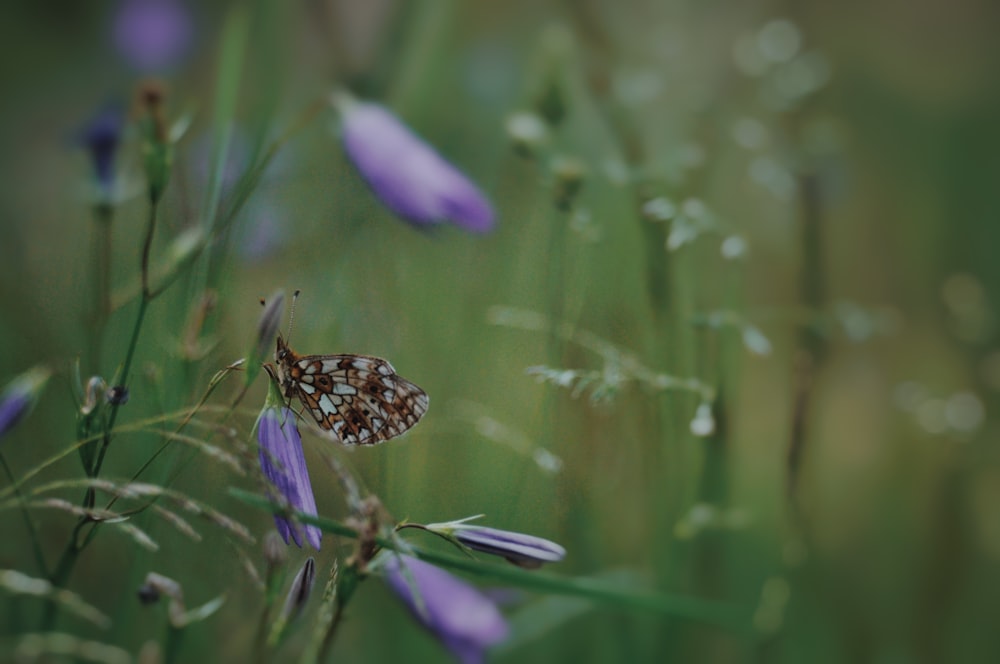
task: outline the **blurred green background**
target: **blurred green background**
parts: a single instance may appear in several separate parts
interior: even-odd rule
[[[751,636],[693,622],[561,599],[525,597],[508,611],[517,627],[494,661],[979,661],[996,662],[1000,543],[998,280],[1000,149],[1000,4],[977,0],[900,2],[347,2],[245,3],[251,30],[242,68],[228,178],[235,182],[253,154],[292,124],[301,111],[339,85],[384,104],[480,185],[498,210],[497,230],[477,237],[452,226],[421,233],[383,210],[342,154],[332,111],[324,110],[284,143],[228,233],[201,263],[203,281],[185,276],[151,306],[122,423],[191,406],[217,370],[243,356],[256,333],[260,297],[301,288],[292,343],[299,352],[383,355],[431,396],[431,411],[400,441],[341,454],[395,518],[429,523],[485,512],[489,525],[548,537],[570,552],[553,573],[606,578],[628,588],[722,600],[744,612]],[[86,351],[93,271],[92,175],[77,132],[110,99],[128,105],[143,73],[114,41],[119,3],[34,2],[4,7],[0,173],[3,382],[38,362],[59,369],[32,417],[2,440],[4,458],[17,475],[73,443],[75,417],[67,367]],[[223,610],[186,631],[182,661],[248,661],[261,599],[221,532],[203,525],[198,544],[146,514],[137,521],[161,546],[151,554],[109,530],[84,553],[68,587],[113,617],[107,632],[63,616],[59,629],[137,652],[165,629],[162,610],[138,606],[134,591],[150,570],[179,580],[191,607],[225,593]],[[179,143],[153,249],[154,265],[167,261],[171,241],[197,222],[206,188],[224,20],[236,3],[188,3],[192,30],[183,55],[163,71],[168,119],[193,118]],[[109,321],[100,366],[83,369],[109,377],[122,359],[132,324],[146,209],[137,137],[131,129],[119,152],[112,281],[119,306]],[[334,644],[334,657],[358,662],[442,660],[446,655],[377,581],[365,583]],[[174,486],[266,533],[272,520],[228,496],[228,486],[257,486],[178,446],[163,456],[145,480],[163,483],[180,467]],[[1,512],[0,566],[36,575],[20,513]],[[157,435],[119,435],[104,472],[128,478],[157,447]],[[554,103],[565,111],[543,144],[514,150],[510,119],[515,113],[551,114]],[[307,454],[321,515],[345,518],[341,489],[308,438]],[[2,652],[35,627],[39,605],[2,596]],[[44,551],[55,560],[75,521],[69,514],[37,511]],[[537,366],[596,374],[578,393],[525,373]],[[259,378],[231,425],[245,443],[265,389]],[[697,380],[711,388],[712,432],[699,394],[664,388],[662,376]],[[75,453],[47,469],[35,482],[80,476]],[[320,583],[342,548],[329,536],[318,558]],[[207,285],[215,302],[201,328],[190,322]],[[305,627],[278,655],[292,658],[310,631]],[[579,171],[580,192],[564,194]]]

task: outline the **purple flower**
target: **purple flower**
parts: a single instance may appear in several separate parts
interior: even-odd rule
[[[257,423],[257,434],[260,450],[260,460],[262,471],[267,479],[287,501],[291,509],[312,515],[318,514],[313,494],[294,412],[284,406],[274,381],[271,381],[268,399]],[[300,528],[304,528],[306,540],[319,551],[322,534],[318,527],[311,525],[301,526],[280,515],[275,515],[276,527],[287,544],[291,537],[300,548],[302,544]]]
[[[530,569],[539,568],[543,563],[561,561],[567,553],[562,546],[545,539],[521,533],[480,526],[470,525],[464,522],[477,517],[457,521],[426,525],[426,529],[452,537],[470,549],[503,557],[513,564]]]
[[[426,226],[450,221],[469,231],[481,233],[491,230],[494,223],[494,213],[489,202],[473,183],[386,109],[376,104],[337,97],[335,101],[343,116],[342,136],[345,151],[371,189],[383,204],[399,216],[419,226]]]
[[[37,400],[39,394],[50,376],[49,370],[41,367],[35,367],[23,373],[10,382],[0,395],[0,436],[4,435],[9,431],[24,417],[29,413]]]
[[[142,72],[155,72],[170,68],[180,60],[188,49],[192,40],[193,29],[191,15],[183,3],[176,0],[123,0],[114,23],[114,39],[119,51],[133,67]]]
[[[94,116],[79,134],[79,142],[90,154],[96,180],[104,197],[110,199],[115,179],[114,160],[120,142],[125,120],[124,112],[120,104],[114,103],[106,106]]]
[[[384,551],[382,559],[387,581],[392,589],[406,604],[419,622],[435,635],[463,664],[474,664],[483,661],[487,649],[503,640],[508,635],[508,626],[495,604],[479,590],[441,569],[410,556]]]

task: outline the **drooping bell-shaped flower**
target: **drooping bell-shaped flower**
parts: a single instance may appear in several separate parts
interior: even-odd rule
[[[404,602],[418,621],[439,639],[456,657],[462,664],[477,664],[484,661],[486,650],[507,638],[508,626],[495,603],[478,589],[441,569],[411,556],[385,551],[380,554],[380,564],[390,587]]]
[[[380,105],[355,100],[344,95],[336,95],[333,101],[342,114],[342,139],[346,154],[374,193],[385,206],[400,217],[418,226],[426,227],[448,221],[469,231],[480,233],[490,231],[494,224],[494,212],[489,202],[472,181],[443,158],[436,150],[415,134],[392,113]]]
[[[260,463],[264,475],[270,483],[286,500],[291,509],[316,516],[317,510],[294,412],[286,406],[277,384],[272,379],[265,405],[257,421],[257,436],[260,452]],[[316,550],[320,549],[322,533],[316,526],[298,524],[281,515],[275,514],[275,525],[287,544],[292,539],[298,546],[302,546],[302,530],[306,531],[305,538]]]

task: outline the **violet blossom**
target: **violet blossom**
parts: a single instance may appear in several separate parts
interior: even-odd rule
[[[163,71],[176,65],[188,51],[193,38],[193,22],[189,9],[180,0],[123,0],[116,16],[113,29],[115,43],[119,51],[136,70],[148,73]]]
[[[505,639],[508,633],[508,625],[494,602],[476,588],[441,569],[411,556],[386,551],[381,554],[379,560],[389,586],[405,603],[418,621],[439,639],[450,652],[463,664],[476,664],[484,661],[486,650]]]
[[[270,483],[286,500],[290,509],[315,516],[317,510],[305,460],[300,436],[293,411],[286,407],[276,383],[272,380],[266,402],[257,422],[257,437],[260,449],[260,463],[264,475]],[[322,533],[315,525],[303,525],[295,523],[284,516],[276,514],[274,518],[278,530],[287,544],[291,538],[298,546],[302,546],[301,528],[305,530],[305,538],[315,549],[319,551]]]
[[[494,212],[488,200],[468,178],[438,154],[436,150],[415,134],[388,110],[377,104],[357,101],[339,94],[334,100],[342,115],[342,138],[345,151],[359,173],[382,203],[400,217],[422,227],[449,221],[469,231],[480,233],[489,232],[494,226]]]

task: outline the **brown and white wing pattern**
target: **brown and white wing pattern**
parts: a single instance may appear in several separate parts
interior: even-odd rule
[[[287,396],[294,392],[322,429],[328,430],[345,445],[370,445],[380,443],[400,435],[417,423],[427,410],[429,402],[427,394],[418,386],[397,374],[389,362],[380,358],[361,355],[333,355],[299,356],[290,351],[278,362],[283,365]]]

